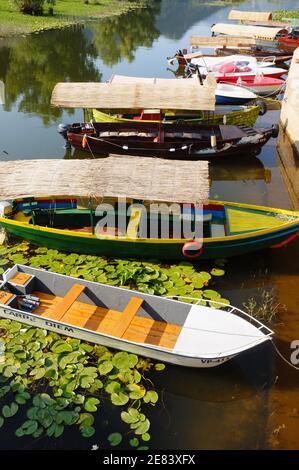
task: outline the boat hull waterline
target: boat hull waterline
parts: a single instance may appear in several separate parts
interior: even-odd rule
[[[75,278],[21,265],[16,265],[3,274],[4,281],[0,286],[0,316],[65,335],[135,354],[176,365],[200,368],[208,368],[217,366],[244,352],[252,349],[270,340],[273,332],[249,315],[234,307],[221,304],[217,308],[197,305],[134,291]],[[20,299],[30,297],[35,299],[35,306],[21,308]],[[100,308],[97,303],[106,305]],[[82,317],[78,316],[81,310]]]
[[[63,212],[56,215],[60,218],[59,227],[63,222],[65,228],[60,228],[32,224],[30,216],[26,216],[26,221],[22,220],[22,212],[16,212],[16,220],[4,217],[0,218],[0,225],[10,233],[29,241],[34,244],[63,251],[124,258],[152,258],[164,260],[187,260],[194,262],[205,259],[215,259],[241,255],[270,247],[280,247],[294,240],[299,232],[299,213],[259,206],[216,201],[210,201],[208,205],[204,206],[204,212],[211,215],[210,227],[211,235],[200,240],[200,251],[189,257],[184,250],[185,246],[191,240],[171,238],[147,238],[141,235],[134,238],[125,235],[92,234],[90,226],[88,231],[72,230],[67,219],[67,214]],[[78,221],[82,215],[79,209],[74,209],[74,214]],[[53,207],[53,199],[49,199],[48,205]],[[89,210],[84,216],[89,218]],[[75,195],[71,201],[76,201]],[[22,199],[17,202],[21,204]],[[53,220],[53,215],[49,216]],[[69,217],[73,217],[72,213]]]

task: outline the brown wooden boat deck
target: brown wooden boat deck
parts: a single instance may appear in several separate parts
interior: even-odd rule
[[[64,298],[36,291],[31,294],[40,298],[40,306],[34,310],[33,313],[50,319],[63,322],[76,327],[85,328],[92,331],[106,334],[134,342],[154,345],[169,349],[173,349],[181,330],[181,326],[138,316],[137,312],[143,301],[144,300],[137,297],[132,297],[125,308],[122,312],[92,305],[76,300],[84,290],[84,286],[75,283]]]

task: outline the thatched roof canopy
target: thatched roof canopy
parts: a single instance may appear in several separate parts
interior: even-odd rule
[[[231,24],[219,23],[214,25],[211,29],[213,33],[217,33],[227,35],[235,36],[239,36],[261,40],[267,40],[271,41],[275,40],[278,34],[288,33],[288,30],[283,28],[277,28],[257,26],[239,25]]]
[[[166,110],[182,109],[195,110],[215,110],[215,85],[207,81],[202,85],[197,80],[177,79],[175,80],[160,80],[154,83],[145,83],[144,81],[132,83],[58,83],[55,87],[52,94],[51,104],[55,106],[77,108],[125,109],[136,110],[151,108]]]
[[[252,38],[221,36],[210,37],[208,36],[191,36],[189,42],[190,40],[190,45],[198,46],[213,47],[217,47],[221,46],[226,47],[250,47],[256,45],[256,40]]]
[[[166,160],[154,158],[113,155],[104,159],[68,160],[25,160],[0,162],[0,197],[4,198],[28,195],[37,196],[87,196],[97,197],[139,199],[149,201],[156,201],[201,203],[207,200],[209,191],[208,162],[202,161],[195,162]]]
[[[265,22],[266,21],[272,20],[272,12],[268,12],[244,11],[234,10],[234,9],[229,12],[228,19],[231,20],[246,20],[261,21]]]

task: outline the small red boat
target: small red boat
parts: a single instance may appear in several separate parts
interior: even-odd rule
[[[279,44],[285,46],[294,47],[298,47],[299,45],[299,31],[293,31],[293,32],[287,35],[279,37],[278,40]]]
[[[248,79],[241,79],[241,77],[237,80],[236,84],[251,91],[257,95],[261,96],[279,94],[277,93],[281,92],[285,84],[285,80],[270,77],[266,77],[262,75],[256,75],[255,77]]]

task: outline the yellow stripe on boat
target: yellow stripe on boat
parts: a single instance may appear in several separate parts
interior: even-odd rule
[[[288,223],[288,221],[281,219],[277,217],[272,213],[266,214],[262,214],[255,211],[251,212],[249,210],[243,211],[238,209],[228,208],[226,210],[228,228],[230,234],[245,232],[250,232],[258,230],[272,229],[277,228]]]

